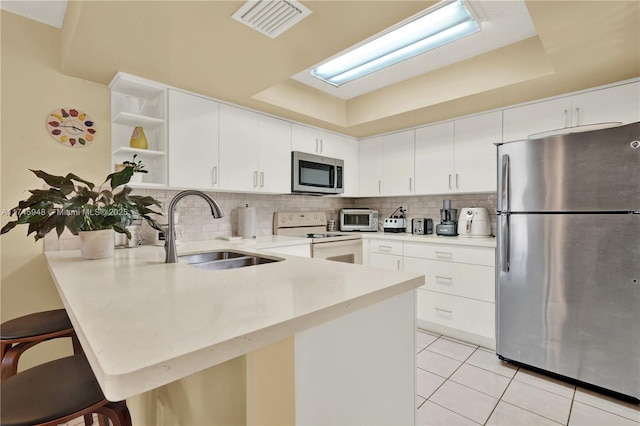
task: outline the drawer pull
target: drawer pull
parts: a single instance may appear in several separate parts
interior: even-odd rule
[[[436,275],[435,277],[437,282],[444,284],[452,284],[453,279],[449,277],[438,276]]]
[[[452,315],[453,313],[453,311],[449,309],[441,308],[437,307],[434,309],[438,312],[444,313],[448,315]]]
[[[442,258],[451,259],[453,256],[453,254],[449,252],[442,252],[436,251],[436,256],[440,258]]]

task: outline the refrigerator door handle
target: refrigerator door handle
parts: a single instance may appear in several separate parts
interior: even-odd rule
[[[501,237],[499,242],[500,250],[498,254],[502,272],[509,272],[510,268],[510,214],[504,215],[499,215],[500,223],[500,237]]]
[[[510,211],[509,199],[510,187],[509,189],[510,181],[510,159],[508,154],[502,154],[502,171],[501,194],[501,211]]]

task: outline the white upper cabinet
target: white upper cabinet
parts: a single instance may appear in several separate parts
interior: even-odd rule
[[[296,123],[292,123],[292,151],[298,151],[334,158],[343,159],[343,150],[342,137],[338,135],[312,127],[301,125]]]
[[[609,122],[631,123],[640,120],[640,81],[625,84],[564,97],[506,109],[504,111],[504,127],[503,140],[508,141],[524,139],[533,134],[575,126],[579,126]]]
[[[374,137],[360,140],[359,145],[359,182],[359,196],[379,196],[383,195],[382,185],[383,183],[384,161],[384,151],[383,147],[384,141],[382,136]]]
[[[625,124],[640,121],[640,82],[636,82],[588,92],[572,96],[572,125],[576,126],[608,122],[621,122]]]
[[[263,115],[259,115],[259,153],[258,182],[259,190],[263,192],[278,193],[290,193],[291,189],[291,123],[287,121],[282,120]]]
[[[496,191],[496,167],[497,149],[495,143],[502,142],[502,111],[496,111],[490,113],[454,120],[455,132],[454,153],[455,175],[452,180],[455,191],[464,193]]]
[[[209,99],[175,90],[169,90],[169,186],[181,188],[218,189],[218,114],[219,104]]]
[[[340,146],[340,154],[336,157],[344,160],[343,179],[343,183],[344,191],[343,196],[359,196],[359,141],[355,139],[343,136],[334,135]]]
[[[291,138],[290,123],[269,117],[243,109],[221,104],[220,109],[220,146],[219,151],[220,183],[218,187],[222,190],[248,192],[255,192],[262,191],[267,192],[286,193],[290,192],[290,167]]]
[[[410,195],[414,193],[414,163],[415,153],[414,149],[415,131],[413,129],[404,131],[383,136],[383,151],[384,155],[383,176],[383,195],[392,196]]]
[[[511,141],[525,139],[530,135],[541,132],[557,129],[561,129],[570,126],[571,103],[570,98],[561,98],[503,110],[503,141]]]
[[[496,190],[496,148],[494,144],[502,140],[502,112],[498,111],[416,129],[416,181],[415,194],[437,194],[479,192],[487,192]]]
[[[415,194],[445,194],[453,191],[454,165],[454,122],[451,121],[416,129],[415,140]]]
[[[221,104],[219,112],[220,122],[220,140],[219,157],[220,171],[219,184],[221,190],[234,190],[244,192],[251,192],[259,190],[259,130],[259,114],[243,109]]]

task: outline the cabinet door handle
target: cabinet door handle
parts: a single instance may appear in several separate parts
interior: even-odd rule
[[[452,278],[448,277],[440,276],[436,275],[435,278],[437,282],[444,284],[452,284],[453,280]]]
[[[441,258],[448,259],[452,259],[452,253],[448,252],[442,252],[436,251],[436,257]]]
[[[258,186],[258,171],[254,171],[253,178],[254,183],[253,184],[254,188]]]
[[[576,126],[580,125],[580,118],[579,113],[580,115],[580,111],[579,107],[577,107],[575,108],[576,112]]]
[[[566,109],[564,109],[565,121],[565,128],[568,127],[569,127],[569,119],[568,110]]]
[[[321,137],[320,142],[320,153],[323,153],[323,140]]]
[[[459,189],[459,175],[457,172],[455,175],[455,188],[458,189]]]
[[[217,179],[218,181],[217,174],[217,166],[214,166],[212,170],[212,184],[215,185],[217,184]]]
[[[381,185],[381,180],[378,181],[379,185],[378,184],[379,188],[379,194],[380,194],[382,193],[381,188],[382,190]]]
[[[446,314],[451,315],[453,314],[452,310],[438,307],[437,307],[434,309],[438,312],[441,312]]]
[[[319,153],[319,138],[315,138],[316,145],[315,152],[318,153]]]
[[[378,246],[378,248],[380,251],[384,251],[389,252],[393,249],[392,248],[391,246]]]
[[[397,261],[397,270],[401,270],[401,261],[399,258]]]
[[[264,172],[260,172],[260,188],[264,187]]]
[[[409,192],[412,192],[412,178],[409,178]]]
[[[449,189],[453,189],[452,188],[451,180],[452,176],[450,173],[448,176],[448,185]]]

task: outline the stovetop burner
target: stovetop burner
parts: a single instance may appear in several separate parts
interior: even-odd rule
[[[306,236],[308,238],[326,238],[341,237],[345,237],[349,236],[349,234],[331,233],[307,233]]]

